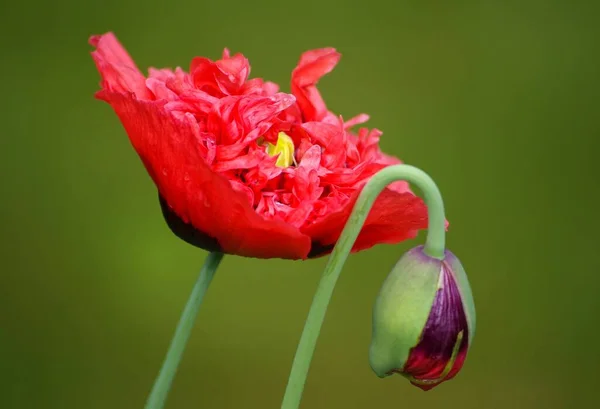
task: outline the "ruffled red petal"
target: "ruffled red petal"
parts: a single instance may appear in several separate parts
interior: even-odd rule
[[[316,85],[321,77],[332,71],[335,66],[339,61],[341,56],[334,48],[325,48],[306,52],[302,55],[298,64],[292,74],[291,88],[292,92],[296,98],[305,122],[314,121],[322,121],[329,113]]]
[[[233,190],[228,181],[210,169],[204,162],[198,148],[198,131],[192,118],[188,121],[179,121],[164,110],[162,103],[140,101],[117,92],[105,95],[123,124],[135,149],[141,158],[163,197],[175,213],[184,221],[217,240],[224,252],[259,258],[306,258],[310,248],[310,238],[289,224],[276,220],[266,221],[251,208],[244,195]]]
[[[387,188],[377,198],[355,243],[352,250],[354,252],[370,248],[376,244],[382,243],[393,244],[416,236],[419,229],[427,228],[427,208],[422,200],[411,193],[400,193]],[[310,236],[313,241],[313,247],[321,247],[324,253],[329,252],[337,241],[345,224],[349,217],[360,192],[358,190],[341,210],[327,215],[313,224],[301,229],[302,232]],[[322,254],[312,254],[317,256]]]
[[[103,35],[93,36],[88,41],[97,49],[91,53],[97,67],[103,78],[101,85],[102,89],[96,95],[99,99],[107,100],[104,96],[107,91],[122,92],[120,93],[129,92],[134,93],[138,99],[151,99],[152,95],[146,86],[145,82],[145,78],[129,55],[114,35],[110,32]]]

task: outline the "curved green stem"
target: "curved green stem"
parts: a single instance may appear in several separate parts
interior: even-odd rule
[[[424,248],[427,255],[443,260],[445,244],[445,217],[442,197],[434,181],[424,172],[417,168],[407,165],[395,165],[383,169],[373,176],[363,189],[329,259],[317,288],[295,356],[281,408],[286,409],[297,409],[299,406],[310,364],[326,311],[342,268],[377,197],[388,184],[400,180],[407,180],[421,189],[425,197],[425,202],[428,207],[428,234]]]
[[[212,252],[207,257],[181,316],[161,369],[155,381],[154,385],[145,405],[145,409],[162,409],[164,405],[172,383],[183,354],[186,345],[205,294],[224,255],[218,252]]]

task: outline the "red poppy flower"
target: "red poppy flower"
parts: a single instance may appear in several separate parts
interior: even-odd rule
[[[305,52],[292,73],[291,94],[279,92],[276,84],[256,78],[249,80],[250,68],[248,60],[241,54],[231,55],[227,49],[218,61],[198,57],[192,60],[189,71],[151,68],[147,78],[140,72],[131,58],[112,33],[90,38],[90,43],[97,49],[91,53],[102,78],[101,89],[96,96],[110,104],[120,119],[132,143],[157,187],[164,216],[172,231],[186,241],[202,248],[251,257],[301,259],[320,256],[331,251],[350,213],[359,192],[373,174],[385,167],[401,161],[381,152],[378,146],[381,131],[362,128],[355,134],[349,128],[367,121],[368,116],[363,114],[347,121],[329,111],[316,87],[318,80],[331,71],[341,57],[332,47]],[[410,191],[407,183],[399,182],[388,187],[377,200],[352,251],[364,250],[378,243],[395,243],[415,236],[418,229],[426,228],[427,214],[425,204]]]

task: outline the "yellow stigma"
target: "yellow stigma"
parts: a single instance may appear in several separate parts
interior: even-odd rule
[[[288,135],[283,132],[279,132],[278,137],[276,144],[267,143],[266,151],[268,155],[273,156],[279,155],[276,162],[276,166],[285,168],[291,166],[293,162],[295,165],[296,163],[294,156],[294,145],[292,139]]]

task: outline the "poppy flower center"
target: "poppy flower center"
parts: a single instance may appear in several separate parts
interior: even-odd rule
[[[294,144],[292,139],[287,134],[283,132],[279,132],[278,137],[276,144],[268,143],[266,147],[266,152],[268,155],[273,157],[278,155],[278,157],[275,165],[278,167],[285,168],[297,163],[294,156]]]

